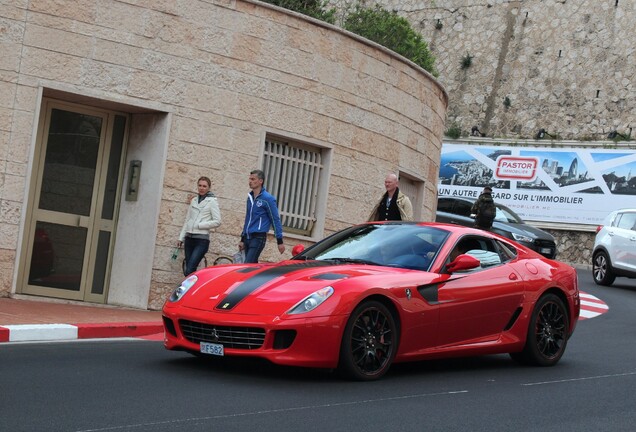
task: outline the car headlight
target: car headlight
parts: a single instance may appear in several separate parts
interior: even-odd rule
[[[291,314],[300,314],[308,312],[316,308],[331,296],[334,292],[333,287],[329,286],[319,290],[308,296],[293,307],[286,313]]]
[[[179,287],[176,288],[172,293],[169,299],[170,302],[175,302],[180,300],[187,292],[197,281],[198,277],[194,275],[191,275],[182,282]]]
[[[534,243],[534,239],[531,237],[524,235],[513,233],[512,232],[513,239],[518,242],[521,242],[533,244]]]

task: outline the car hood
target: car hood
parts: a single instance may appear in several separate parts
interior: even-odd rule
[[[202,310],[220,312],[229,312],[247,315],[268,315],[277,316],[283,314],[309,295],[322,288],[331,286],[335,289],[334,296],[340,295],[344,292],[371,287],[381,288],[383,284],[391,286],[387,277],[392,281],[417,276],[418,283],[424,283],[438,275],[395,268],[356,264],[343,264],[335,265],[331,262],[321,261],[284,261],[276,264],[248,264],[211,267],[197,272],[198,281],[178,303],[185,307]]]
[[[545,231],[535,227],[528,224],[521,224],[508,222],[494,221],[493,224],[493,230],[500,229],[511,232],[524,235],[541,240],[545,240],[547,241],[554,242],[555,240],[553,236]]]

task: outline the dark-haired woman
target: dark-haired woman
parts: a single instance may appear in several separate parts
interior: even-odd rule
[[[184,275],[187,276],[196,270],[200,262],[208,251],[210,242],[210,230],[211,230],[221,225],[221,217],[217,199],[210,190],[211,186],[211,180],[207,177],[200,177],[197,182],[198,195],[192,198],[188,210],[185,222],[180,232],[178,246],[184,246],[185,258]]]

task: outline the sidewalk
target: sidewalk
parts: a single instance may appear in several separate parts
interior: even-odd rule
[[[142,337],[155,340],[163,340],[163,334],[161,311],[148,311],[75,302],[63,302],[35,297],[31,299],[0,298],[0,342],[69,340],[78,339],[123,337]]]

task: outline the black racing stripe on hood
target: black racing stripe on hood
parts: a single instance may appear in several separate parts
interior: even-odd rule
[[[225,310],[230,310],[246,297],[265,284],[274,279],[286,274],[302,269],[325,266],[330,266],[334,263],[325,261],[313,261],[309,262],[304,262],[296,264],[287,265],[270,268],[256,274],[242,283],[237,287],[221,301],[217,304],[216,309]]]
[[[259,269],[262,267],[245,267],[247,268],[242,268],[236,271],[238,273],[248,273]]]
[[[336,280],[348,278],[349,276],[344,274],[332,273],[326,273],[318,275],[312,277],[311,279],[328,280]]]

